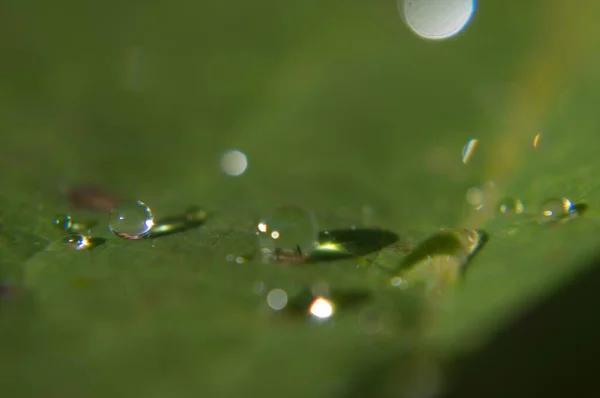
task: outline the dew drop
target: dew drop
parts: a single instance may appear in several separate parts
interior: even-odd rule
[[[553,197],[555,198],[550,198],[544,201],[541,206],[541,223],[550,223],[559,221],[563,219],[568,216],[575,211],[575,207],[571,201],[567,198],[563,198]]]
[[[75,234],[70,234],[63,237],[60,242],[66,247],[71,249],[78,250],[84,250],[90,248],[91,244],[89,238],[82,234],[74,233]]]
[[[477,139],[469,139],[467,143],[465,145],[462,152],[462,161],[465,165],[469,162],[472,157],[479,142],[479,140]]]
[[[282,289],[277,288],[270,291],[267,296],[267,303],[272,309],[277,311],[282,309],[286,306],[288,301],[288,297],[286,291]]]
[[[512,215],[519,214],[523,213],[524,209],[524,204],[522,200],[516,198],[506,197],[499,201],[497,208],[500,213],[507,215]]]
[[[150,207],[143,202],[136,200],[126,200],[117,203],[110,213],[109,218],[109,227],[112,233],[124,239],[141,239],[146,237],[154,225],[154,218]]]
[[[318,241],[318,226],[313,214],[297,206],[284,206],[278,208],[269,215],[261,219],[257,226],[257,230],[260,240],[261,251],[265,254],[267,259],[282,255],[283,257],[291,259],[296,257],[303,258],[311,253],[317,245]]]
[[[52,222],[55,227],[62,231],[70,231],[73,225],[72,217],[68,215],[57,215]]]

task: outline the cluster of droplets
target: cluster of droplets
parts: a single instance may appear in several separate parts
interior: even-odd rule
[[[124,200],[116,203],[109,213],[108,218],[108,230],[118,237],[129,240],[137,240],[160,236],[194,227],[204,222],[207,216],[206,212],[199,207],[194,206],[187,209],[183,216],[169,217],[157,223],[150,207],[144,202],[137,200]],[[63,237],[52,245],[52,248],[62,247],[77,250],[92,249],[97,243],[103,243],[106,239],[90,237],[91,228],[98,222],[75,222],[71,216],[63,214],[54,218],[52,224],[63,233]]]

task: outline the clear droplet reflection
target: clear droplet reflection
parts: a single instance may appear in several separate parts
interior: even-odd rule
[[[154,225],[154,218],[150,207],[143,202],[136,200],[125,200],[116,204],[109,214],[109,227],[112,233],[124,239],[141,239],[146,237]]]
[[[62,231],[70,231],[73,225],[72,217],[68,215],[58,215],[52,222],[55,227]]]
[[[60,241],[64,247],[76,250],[84,250],[90,248],[90,242],[89,238],[82,234],[74,233],[64,236]]]
[[[566,198],[562,198],[554,197],[546,200],[542,203],[540,212],[541,214],[541,223],[549,223],[559,221],[563,219],[573,212],[574,212],[574,205],[570,200]]]

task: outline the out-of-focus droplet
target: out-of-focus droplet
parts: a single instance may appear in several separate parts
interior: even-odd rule
[[[550,223],[560,221],[574,212],[575,208],[573,204],[569,199],[565,198],[554,197],[546,200],[541,204],[541,223]]]
[[[539,133],[535,135],[533,139],[533,143],[532,144],[534,149],[538,149],[541,137],[541,133]]]
[[[117,203],[110,213],[109,218],[109,227],[112,232],[119,237],[126,239],[141,239],[146,237],[155,224],[153,215],[150,207],[143,202],[138,200],[127,200]]]
[[[467,190],[466,195],[466,200],[477,212],[485,207],[485,196],[483,190],[477,187],[472,187]]]
[[[65,232],[70,231],[73,225],[72,217],[68,215],[57,215],[52,222],[54,226],[60,230]]]
[[[391,285],[395,287],[404,288],[408,287],[407,286],[407,281],[404,279],[398,276],[395,276],[390,279],[390,281]]]
[[[506,197],[499,201],[498,206],[498,211],[503,214],[508,215],[512,215],[519,214],[523,213],[524,209],[524,204],[522,200],[516,198]]]
[[[239,150],[235,149],[231,149],[224,152],[221,157],[221,168],[224,173],[230,176],[239,176],[243,174],[246,170],[248,166],[248,163],[246,154]]]
[[[326,319],[332,316],[334,312],[334,308],[333,303],[329,300],[323,297],[318,296],[314,299],[309,308],[309,313],[313,316],[319,319]]]
[[[472,157],[479,142],[479,140],[477,139],[470,139],[465,145],[463,149],[462,156],[462,161],[465,165],[469,162]]]
[[[82,234],[77,233],[73,233],[65,236],[59,241],[67,248],[78,250],[84,250],[90,248],[91,244],[89,238]]]
[[[267,303],[271,309],[278,311],[282,309],[286,306],[288,301],[288,297],[286,291],[282,289],[277,288],[271,290],[267,295]]]
[[[318,227],[313,214],[297,206],[284,206],[278,208],[269,215],[261,219],[257,226],[257,234],[259,234],[261,250],[265,259],[270,261],[277,260],[293,262],[292,260],[297,257],[302,260],[309,255],[316,247],[318,243]]]
[[[258,281],[253,284],[252,291],[255,293],[253,294],[259,295],[263,293],[265,289],[265,285],[263,281]]]
[[[426,39],[432,39],[437,40],[449,38],[459,33],[470,21],[475,10],[475,0],[397,0],[398,8],[410,29],[419,36]]]
[[[192,223],[201,222],[205,221],[208,215],[208,214],[205,210],[198,206],[190,206],[185,212],[184,216],[186,221]]]

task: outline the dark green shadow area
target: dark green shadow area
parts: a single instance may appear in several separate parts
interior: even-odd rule
[[[308,257],[307,262],[311,262],[330,261],[367,255],[382,249],[398,241],[399,237],[396,233],[387,230],[374,228],[361,228],[359,229],[346,229],[323,231],[319,233],[319,243],[316,249]]]
[[[103,245],[106,243],[107,239],[100,237],[90,237],[89,239],[88,237],[89,245],[87,249],[90,250]]]
[[[483,349],[473,354],[466,354],[446,364],[449,388],[445,397],[551,397],[584,396],[594,396],[597,392],[598,357],[600,353],[598,338],[600,334],[600,313],[596,310],[600,304],[598,289],[600,285],[600,255],[589,262],[587,270],[553,294],[530,308],[523,310],[504,328],[497,333]]]
[[[584,203],[576,203],[578,204],[574,204],[573,207],[574,212],[575,212],[581,216],[582,216],[587,212],[589,208],[588,204]]]

